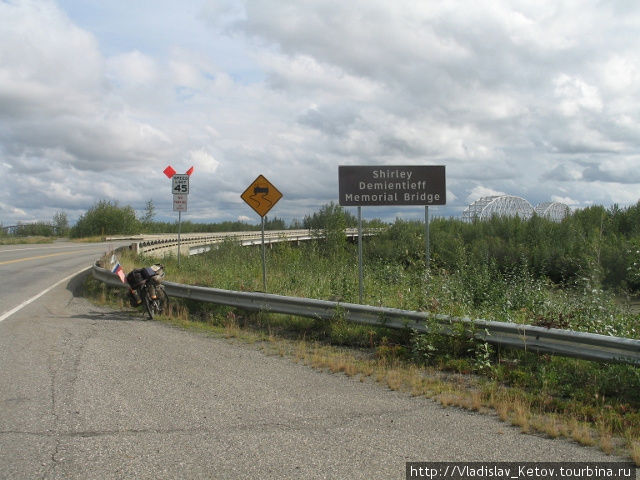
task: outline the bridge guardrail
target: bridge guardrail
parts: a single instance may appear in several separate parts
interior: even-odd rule
[[[640,340],[550,328],[443,315],[389,308],[296,297],[292,297],[256,292],[242,292],[164,282],[166,292],[169,296],[225,305],[252,311],[279,313],[329,320],[339,315],[348,321],[394,329],[409,329],[424,333],[429,333],[429,324],[437,324],[443,334],[453,334],[453,324],[463,324],[471,336],[491,344],[543,353],[603,362],[623,363],[640,366]],[[114,273],[94,265],[92,272],[95,278],[112,286],[121,287],[125,286]]]
[[[236,241],[243,245],[255,245],[261,243],[261,231],[251,231],[249,232],[235,232],[195,233],[182,234],[180,243],[183,248],[200,247],[218,244],[228,240]],[[177,249],[178,243],[177,234],[167,235],[160,235],[134,236],[129,239],[138,240],[134,243],[137,253],[147,253],[151,252],[155,254],[170,253]],[[265,232],[265,243],[270,244],[285,241],[299,241],[312,240],[323,232],[306,229],[300,230],[281,230]],[[344,230],[347,237],[356,237],[358,233],[357,228],[349,228]],[[365,229],[362,234],[367,236],[376,234],[381,229]]]

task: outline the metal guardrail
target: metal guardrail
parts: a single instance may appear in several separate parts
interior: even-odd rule
[[[323,319],[328,320],[341,316],[346,320],[357,323],[396,329],[409,329],[424,333],[429,333],[429,325],[438,327],[439,332],[453,335],[455,324],[462,324],[469,335],[492,344],[531,351],[604,362],[623,363],[640,366],[640,340],[550,328],[457,317],[398,309],[277,295],[255,292],[242,292],[164,282],[166,292],[169,296],[225,305],[252,311],[260,311]],[[124,286],[116,275],[107,270],[93,266],[93,277],[112,286]]]

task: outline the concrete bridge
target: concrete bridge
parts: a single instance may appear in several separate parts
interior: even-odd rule
[[[245,246],[262,244],[262,231],[249,231],[247,232],[188,233],[180,235],[180,241],[181,253],[192,255],[202,253],[209,250],[214,246],[225,241],[233,241]],[[133,240],[131,247],[138,253],[152,254],[158,256],[177,255],[178,245],[178,234],[147,234],[129,237],[106,237],[107,241]],[[264,238],[265,243],[270,245],[274,243],[285,242],[294,242],[298,244],[302,241],[307,241],[324,237],[323,231],[303,229],[304,230],[287,230],[265,231]],[[351,240],[357,239],[358,233],[358,228],[345,229],[345,236]],[[380,229],[367,229],[363,231],[363,236],[370,236],[378,233]]]

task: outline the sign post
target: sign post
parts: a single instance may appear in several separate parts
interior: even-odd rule
[[[174,211],[178,211],[179,216],[178,229],[178,243],[177,258],[178,266],[180,266],[181,229],[181,212],[187,210],[187,200],[189,192],[189,175],[185,174],[176,174],[172,176],[172,192],[174,200]]]
[[[282,197],[282,193],[266,179],[263,175],[259,175],[249,187],[241,194],[241,198],[261,217],[261,232],[263,288],[265,293],[267,292],[266,273],[265,228],[265,222],[264,217],[268,212]]]
[[[178,244],[177,257],[178,265],[180,265],[180,258],[181,236],[181,215],[182,211],[187,211],[188,197],[187,195],[179,194],[173,194],[173,210],[178,212],[179,217],[178,228]]]
[[[362,269],[363,262],[362,239],[362,225],[361,210],[361,206],[357,206],[358,214],[358,253],[359,275],[359,302],[362,303],[363,299],[363,294],[364,290],[363,283],[363,267]]]
[[[178,242],[177,257],[178,267],[180,263],[181,231],[181,215],[182,211],[187,211],[187,207],[189,190],[189,179],[194,170],[193,166],[184,174],[176,174],[175,170],[169,165],[163,172],[168,178],[172,179],[173,211],[178,211]]]
[[[361,223],[361,206],[392,206],[425,205],[425,265],[429,270],[430,262],[429,223],[429,205],[446,205],[446,189],[445,166],[379,166],[339,166],[339,205],[344,206],[358,206],[359,238],[359,266],[360,288],[360,302],[362,302],[362,259],[361,244],[362,240]]]
[[[425,261],[426,270],[429,271],[430,267],[430,236],[429,213],[429,206],[425,204],[425,246],[426,250]]]

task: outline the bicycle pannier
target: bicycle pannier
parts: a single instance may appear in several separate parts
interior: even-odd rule
[[[136,289],[146,281],[142,274],[142,269],[134,269],[128,274],[126,278],[131,288]]]

